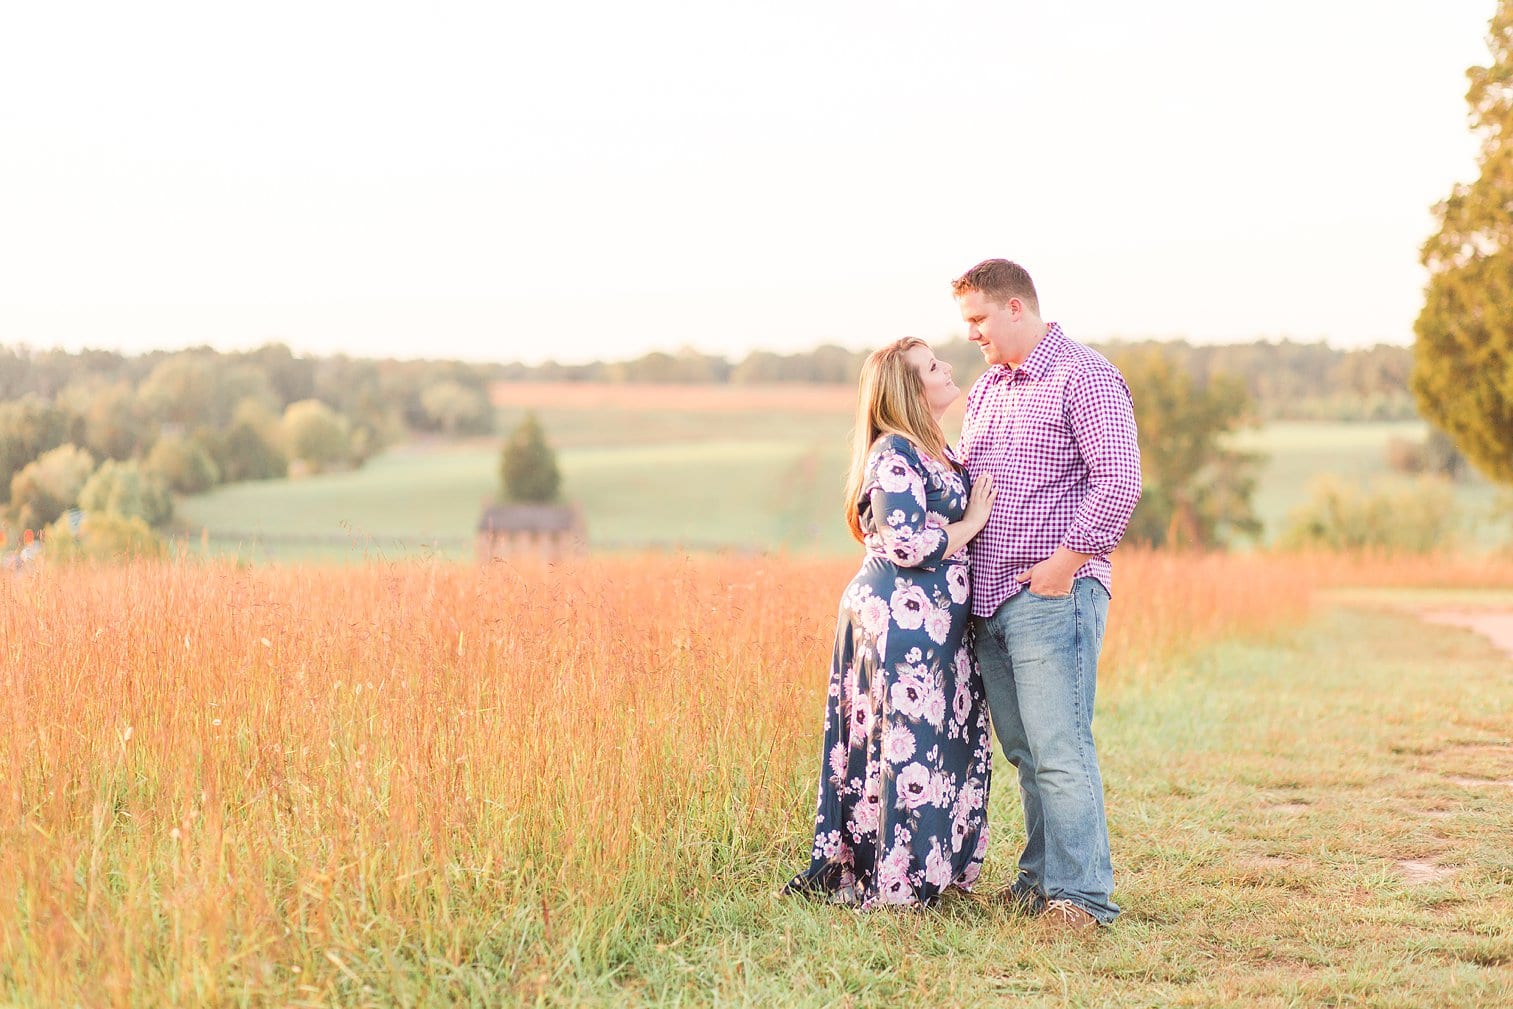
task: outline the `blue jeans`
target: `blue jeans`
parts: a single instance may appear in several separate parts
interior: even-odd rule
[[[1112,901],[1113,877],[1102,784],[1091,728],[1095,695],[1097,663],[1105,629],[1109,595],[1096,578],[1077,578],[1069,597],[1044,597],[1024,589],[1003,603],[990,618],[975,618],[976,652],[996,733],[1009,762],[1018,769],[1028,841],[1019,861],[1018,891],[1035,890],[1049,899],[1069,899],[1107,925],[1120,911]]]

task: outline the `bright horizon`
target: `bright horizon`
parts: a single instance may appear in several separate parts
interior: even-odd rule
[[[1262,10],[1173,1],[1141,6],[1091,2],[1047,10],[984,3],[711,5],[662,1],[647,5],[378,7],[345,3],[268,3],[251,20],[234,9],[184,3],[20,8],[10,13],[0,48],[0,124],[10,148],[0,163],[0,343],[141,351],[207,344],[226,351],[282,341],[300,353],[571,363],[690,348],[738,360],[753,350],[796,352],[827,343],[862,349],[907,333],[938,341],[964,332],[946,284],[974,261],[999,254],[1021,261],[1037,280],[1045,313],[1081,340],[1185,338],[1202,343],[1288,338],[1347,347],[1410,342],[1425,279],[1417,251],[1434,226],[1430,207],[1475,173],[1476,139],[1467,128],[1465,68],[1485,61],[1490,0],[1379,4],[1282,2]]]

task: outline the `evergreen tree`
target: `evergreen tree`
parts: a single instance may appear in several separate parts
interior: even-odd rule
[[[504,496],[507,500],[517,502],[543,503],[555,501],[559,492],[561,479],[554,452],[547,443],[539,421],[534,413],[528,413],[511,434],[502,451],[500,467]]]
[[[1425,304],[1416,323],[1414,390],[1422,413],[1444,430],[1471,462],[1496,481],[1513,482],[1513,0],[1500,0],[1489,29],[1490,66],[1470,68],[1468,98],[1473,126],[1483,136],[1477,181],[1458,185],[1436,209],[1441,229],[1423,247],[1422,261],[1430,273]]]

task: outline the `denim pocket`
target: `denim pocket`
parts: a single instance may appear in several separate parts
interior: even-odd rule
[[[1032,598],[1048,602],[1059,602],[1073,599],[1075,590],[1062,595],[1046,595],[1035,592],[1027,587],[1024,591]]]

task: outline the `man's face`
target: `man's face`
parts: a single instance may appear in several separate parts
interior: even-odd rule
[[[968,324],[968,339],[978,346],[988,364],[995,365],[1011,363],[1010,351],[1016,340],[1017,324],[1023,316],[1023,307],[1018,298],[1010,298],[1004,305],[994,302],[980,291],[972,290],[957,297],[963,321]]]

